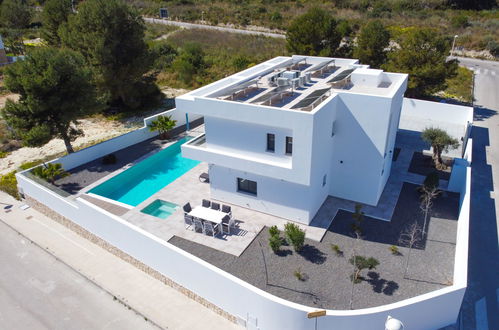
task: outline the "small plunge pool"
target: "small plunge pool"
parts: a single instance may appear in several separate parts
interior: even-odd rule
[[[165,219],[175,212],[179,207],[178,205],[170,202],[157,199],[140,211],[143,213],[163,219]]]

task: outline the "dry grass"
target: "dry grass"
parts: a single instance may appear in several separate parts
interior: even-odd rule
[[[153,40],[162,36],[166,35],[179,29],[179,27],[170,25],[148,23],[146,23],[146,25],[145,40]]]
[[[261,36],[244,35],[211,30],[191,29],[180,30],[168,38],[167,42],[171,44],[176,48],[181,48],[187,43],[195,43],[200,44],[205,54],[204,59],[207,65],[207,67],[202,74],[199,74],[188,84],[183,83],[178,77],[177,73],[171,70],[165,70],[157,75],[157,81],[160,86],[168,86],[176,88],[196,88],[220,79],[226,76],[240,71],[242,68],[234,65],[234,60],[238,58],[243,57],[248,64],[248,67],[280,55],[287,55],[285,39],[277,39]]]
[[[198,21],[203,20],[213,25],[222,24],[232,24],[240,26],[253,25],[285,30],[292,19],[315,6],[321,7],[331,12],[336,18],[349,20],[357,29],[369,19],[381,19],[386,25],[403,27],[412,26],[423,26],[436,28],[445,34],[452,36],[458,34],[462,37],[458,41],[459,45],[468,49],[484,50],[490,40],[499,41],[499,11],[495,10],[470,11],[445,9],[445,0],[430,0],[410,3],[413,9],[401,7],[404,2],[400,0],[389,0],[380,2],[355,0],[327,2],[319,0],[299,1],[284,0],[278,1],[268,1],[250,0],[242,2],[238,1],[218,0],[213,1],[203,0],[168,1],[168,8],[171,18],[187,21]],[[157,16],[162,5],[159,1],[149,0],[128,0],[127,2],[139,9],[143,14]],[[465,27],[456,27],[452,22],[456,16],[466,16],[470,25]],[[343,8],[333,5],[344,2]]]
[[[277,39],[261,36],[254,36],[223,32],[219,31],[194,29],[186,29],[176,33],[168,39],[174,45],[181,47],[186,43],[193,42],[201,44],[205,52],[209,55],[217,53],[221,54],[226,53],[232,55],[244,55],[250,57],[254,57],[258,60],[263,60],[272,58],[276,56],[287,54],[285,45],[286,43],[284,39]]]

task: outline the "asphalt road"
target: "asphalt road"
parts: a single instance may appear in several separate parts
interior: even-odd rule
[[[216,30],[226,32],[242,34],[253,35],[258,35],[270,37],[275,38],[281,38],[285,39],[287,37],[283,34],[259,31],[232,28],[215,26],[200,24],[189,23],[185,22],[168,20],[164,19],[158,19],[143,17],[146,22],[158,24],[171,25],[191,29],[195,29]]]
[[[499,256],[498,247],[499,225],[498,217],[499,205],[499,62],[487,61],[464,58],[458,58],[461,65],[468,67],[474,71],[474,125],[472,133],[473,142],[471,204],[469,256],[468,287],[462,307],[462,329],[471,329],[486,330],[499,329]]]
[[[32,330],[45,329],[146,329],[158,329],[143,318],[117,301],[107,293],[39,247],[26,240],[0,220],[0,329],[28,329]]]

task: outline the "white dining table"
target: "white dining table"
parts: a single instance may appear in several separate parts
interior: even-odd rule
[[[223,219],[227,214],[226,213],[201,206],[197,206],[190,212],[188,214],[196,218],[200,218],[217,224],[221,224]]]

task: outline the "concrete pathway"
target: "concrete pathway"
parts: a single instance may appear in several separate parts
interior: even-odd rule
[[[10,212],[0,210],[0,220],[39,246],[44,248],[55,257],[78,272],[101,288],[144,317],[162,328],[179,329],[238,329],[239,327],[168,286],[155,279],[131,265],[78,235],[67,228],[48,218],[31,208],[23,211],[20,207],[22,203],[14,200],[4,193],[0,191],[0,199],[3,204],[13,204]]]
[[[287,35],[283,34],[275,33],[260,31],[239,29],[201,24],[189,23],[185,22],[168,20],[164,19],[159,19],[143,17],[144,21],[150,23],[168,25],[177,26],[183,28],[192,29],[196,29],[215,30],[225,32],[242,34],[251,35],[259,35],[268,37],[285,39]]]

